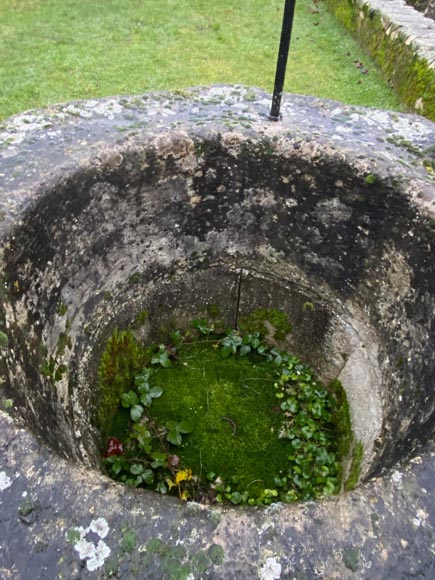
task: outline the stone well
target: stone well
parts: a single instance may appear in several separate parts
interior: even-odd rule
[[[1,327],[9,342],[2,348],[3,406],[0,421],[0,578],[160,578],[177,579],[380,578],[434,577],[435,542],[434,433],[435,331],[435,125],[420,117],[345,106],[329,101],[292,95],[285,97],[282,122],[267,120],[270,97],[256,90],[239,87],[213,87],[182,92],[79,102],[15,116],[0,127],[0,156],[2,296]],[[100,474],[100,435],[94,423],[100,399],[95,379],[101,349],[113,329],[131,326],[142,340],[155,340],[168,324],[184,325],[213,303],[229,325],[258,307],[281,308],[295,328],[280,346],[290,349],[313,366],[324,381],[339,378],[347,391],[356,438],[365,446],[359,486],[354,491],[320,502],[272,506],[267,509],[203,506],[124,487]]]

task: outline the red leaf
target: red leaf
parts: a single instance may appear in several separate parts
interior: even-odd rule
[[[171,468],[172,468],[176,467],[179,463],[180,462],[180,458],[176,455],[175,454],[173,455],[169,455],[168,458],[168,467]]]
[[[109,457],[115,455],[122,455],[123,453],[123,447],[122,442],[118,439],[114,437],[110,437],[112,438],[109,438],[106,452],[104,453],[104,457]]]
[[[175,345],[170,344],[166,346],[166,350],[167,354],[170,359],[177,359],[177,349]]]

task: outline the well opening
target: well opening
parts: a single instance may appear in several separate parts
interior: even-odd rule
[[[430,257],[435,235],[429,220],[421,219],[399,185],[372,173],[369,165],[360,171],[331,151],[308,156],[301,142],[229,132],[205,136],[176,130],[103,152],[97,161],[39,191],[37,199],[8,237],[3,258],[5,289],[3,315],[10,346],[4,359],[8,389],[27,425],[59,453],[98,468],[101,439],[94,418],[102,397],[96,388],[96,373],[103,348],[113,329],[132,327],[138,338],[148,342],[159,340],[165,328],[174,324],[181,329],[203,313],[205,305],[217,305],[227,325],[258,308],[276,308],[284,312],[294,328],[279,345],[303,358],[326,382],[338,377],[347,392],[356,439],[363,442],[362,480],[405,458],[432,433],[434,420],[433,375],[435,273]]]

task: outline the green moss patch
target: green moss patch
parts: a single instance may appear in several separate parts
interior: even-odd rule
[[[218,349],[213,348],[216,343],[205,341],[183,345],[176,364],[167,369],[160,369],[154,374],[153,383],[163,388],[164,394],[153,404],[152,413],[162,424],[171,419],[180,421],[188,417],[193,426],[192,432],[183,444],[180,454],[184,464],[201,477],[205,477],[207,473],[214,472],[226,481],[237,481],[243,489],[250,486],[254,489],[274,487],[274,475],[284,474],[287,462],[288,442],[277,439],[281,418],[276,406],[274,379],[269,363],[263,359],[255,360],[245,357],[229,357],[223,360]]]
[[[339,492],[342,486],[343,461],[349,458],[353,439],[346,396],[337,380],[327,389],[316,379],[312,370],[297,358],[268,345],[259,332],[242,332],[230,330],[223,334],[216,334],[213,325],[201,320],[193,322],[194,331],[172,333],[167,342],[147,349],[137,343],[131,333],[114,333],[101,360],[100,387],[104,392],[99,420],[106,419],[108,443],[104,455],[105,468],[112,477],[124,483],[207,503],[229,501],[235,504],[266,505],[276,501],[287,502],[320,498]]]
[[[147,362],[148,350],[138,343],[131,331],[116,331],[110,336],[100,362],[98,380],[100,395],[100,404],[95,419],[96,425],[104,437],[109,436],[108,428],[120,404],[120,396],[132,382],[135,376]]]
[[[239,327],[242,331],[249,332],[258,332],[265,336],[269,336],[272,338],[279,340],[283,340],[287,334],[291,332],[292,328],[287,316],[281,311],[277,309],[272,309],[260,308],[246,316],[241,318],[238,322]]]

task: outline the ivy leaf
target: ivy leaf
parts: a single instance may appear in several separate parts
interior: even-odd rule
[[[282,363],[282,358],[281,354],[276,354],[274,358],[274,363],[276,366],[280,366]]]
[[[230,499],[231,503],[232,503],[236,505],[241,503],[243,499],[242,495],[238,492],[236,491],[231,494]]]
[[[132,464],[130,468],[130,472],[134,475],[140,475],[143,473],[144,469],[143,465],[139,464]]]
[[[294,449],[300,449],[302,445],[302,443],[300,439],[298,438],[294,438],[291,442],[292,445]]]
[[[149,394],[150,393],[145,393],[141,396],[140,401],[145,407],[150,407],[152,403],[152,399]]]
[[[332,479],[328,479],[324,487],[323,488],[323,493],[325,496],[329,495],[333,495],[335,492],[335,485],[333,480]]]
[[[134,391],[131,390],[121,395],[121,405],[125,408],[133,407],[139,403],[139,399],[137,395]]]
[[[151,438],[152,437],[141,434],[140,433],[137,437],[138,444],[141,449],[146,453],[148,454],[150,453],[152,448],[151,443]]]
[[[154,474],[152,470],[150,469],[146,469],[142,474],[142,481],[143,479],[144,483],[149,484],[153,483],[154,479]]]
[[[208,335],[214,331],[214,326],[212,323],[209,327],[209,322],[205,319],[196,319],[198,320],[193,320],[191,324],[193,328],[197,329],[200,333],[204,335]]]
[[[232,353],[232,348],[229,346],[225,346],[221,349],[220,354],[222,358],[228,358]]]
[[[141,419],[143,412],[143,407],[138,404],[131,407],[130,414],[132,421],[137,422]]]
[[[122,463],[118,456],[111,456],[114,457],[111,468],[111,471],[116,475],[117,475],[121,472],[122,468]]]
[[[181,445],[182,441],[182,437],[180,433],[179,432],[174,430],[175,431],[170,431],[168,432],[166,437],[168,441],[174,445],[178,445],[177,446]]]
[[[287,477],[279,478],[280,477],[275,477],[274,480],[275,486],[279,488],[284,487],[287,483]]]
[[[138,392],[141,394],[140,399],[141,403],[147,407],[150,407],[152,403],[152,399],[157,398],[161,396],[163,392],[162,388],[157,386],[151,387],[148,382],[142,382],[138,387]]]
[[[168,368],[172,364],[167,354],[166,357],[161,357],[160,361],[160,365],[165,368]]]
[[[242,345],[240,349],[240,356],[245,356],[251,351],[251,347],[252,346],[244,344],[246,345]]]
[[[182,336],[180,330],[176,330],[170,334],[170,337],[174,345],[179,345],[179,344],[182,340]]]
[[[141,372],[140,374],[135,376],[135,386],[139,386],[143,384],[147,384],[153,372],[153,370],[146,367],[144,367]]]
[[[157,492],[163,495],[167,493],[168,491],[168,489],[164,482],[159,482],[156,487],[156,492]]]
[[[165,453],[159,452],[153,452],[151,455],[153,461],[151,464],[152,469],[156,469],[160,467],[165,467],[167,462],[167,456]]]
[[[165,345],[161,344],[159,346],[159,351],[156,355],[152,357],[151,362],[151,364],[160,364],[162,367],[167,368],[172,364],[169,358],[169,356]]]
[[[162,388],[160,387],[155,386],[150,389],[149,394],[151,398],[159,398],[163,393],[164,392]]]
[[[302,427],[301,431],[305,438],[306,437],[307,439],[311,439],[311,438],[313,435],[313,433],[311,429],[307,426],[303,427]]]

